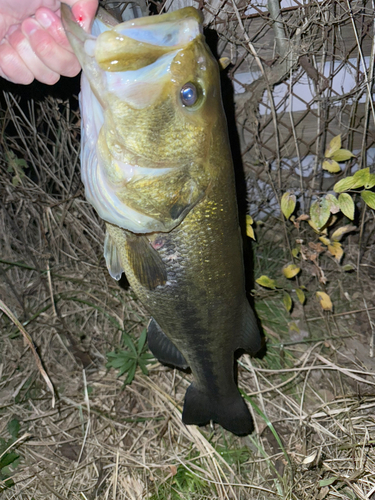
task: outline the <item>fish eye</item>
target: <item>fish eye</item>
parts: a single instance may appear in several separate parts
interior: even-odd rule
[[[192,83],[188,82],[181,88],[180,95],[181,101],[184,106],[192,106],[197,102],[198,98],[198,94],[196,86]]]

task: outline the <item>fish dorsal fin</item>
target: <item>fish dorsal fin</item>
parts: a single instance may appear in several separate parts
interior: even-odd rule
[[[167,278],[166,268],[158,252],[151,245],[146,236],[123,231],[126,235],[126,249],[128,265],[141,285],[150,290],[154,290],[157,286],[166,284]]]
[[[107,231],[105,236],[104,245],[104,255],[106,263],[109,273],[113,279],[119,281],[123,272],[124,271],[120,261],[120,256],[114,241],[111,235]]]

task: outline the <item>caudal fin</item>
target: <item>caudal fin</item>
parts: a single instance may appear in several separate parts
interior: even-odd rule
[[[214,394],[207,394],[199,391],[192,383],[187,390],[185,397],[182,419],[185,424],[206,425],[212,420],[234,434],[241,436],[247,435],[253,432],[254,426],[252,417],[243,399],[237,390],[231,397],[220,397]]]

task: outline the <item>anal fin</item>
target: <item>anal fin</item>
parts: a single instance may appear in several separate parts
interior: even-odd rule
[[[188,369],[188,364],[185,358],[172,342],[164,333],[156,321],[152,318],[148,324],[147,339],[149,348],[155,357],[162,363],[174,366],[181,369]]]
[[[242,349],[248,353],[253,355],[259,351],[262,347],[262,338],[255,314],[247,300],[246,300],[244,304],[245,310],[243,314],[243,323],[238,343],[235,349]]]
[[[126,230],[126,247],[128,263],[138,281],[139,281],[141,285],[150,290],[154,289],[159,285],[164,285],[167,280],[167,275],[166,268],[158,252],[151,245],[146,236],[132,233]]]

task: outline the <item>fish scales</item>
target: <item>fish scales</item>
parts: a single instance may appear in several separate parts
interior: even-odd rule
[[[197,381],[204,377],[204,365],[201,361],[201,349],[213,354],[216,360],[215,378],[219,389],[225,393],[227,387],[233,392],[233,357],[227,353],[240,347],[238,335],[228,335],[228,332],[240,332],[242,328],[243,309],[247,306],[244,287],[241,241],[239,236],[232,170],[227,168],[227,163],[230,159],[216,154],[216,150],[212,147],[213,155],[210,161],[215,162],[220,175],[208,194],[185,218],[180,225],[169,233],[155,233],[152,238],[163,241],[158,251],[167,269],[167,283],[152,290],[142,287],[127,263],[127,253],[124,245],[126,236],[119,228],[110,227],[109,231],[116,241],[116,246],[121,249],[126,274],[136,294],[166,334],[183,353],[194,373],[199,374]],[[228,370],[222,370],[228,364]],[[218,130],[214,134],[219,137]]]
[[[154,18],[141,18],[115,27],[105,26],[105,39],[115,45],[116,56],[124,54],[120,62],[122,72],[113,75],[108,69],[111,61],[111,46],[105,46],[100,34],[96,40],[96,53],[104,53],[106,57],[93,56],[89,44],[94,40],[78,29],[68,10],[63,8],[63,20],[71,43],[80,60],[94,96],[87,94],[88,85],[83,79],[81,102],[83,119],[82,170],[88,199],[107,223],[105,257],[111,275],[117,279],[125,272],[131,286],[152,317],[148,330],[148,345],[159,361],[182,368],[190,367],[194,380],[186,393],[182,418],[185,423],[203,425],[213,420],[235,434],[244,435],[253,431],[252,417],[236,386],[234,368],[234,353],[239,348],[253,354],[261,348],[261,339],[254,314],[246,298],[241,235],[238,222],[234,175],[226,123],[220,96],[219,70],[201,34],[201,15],[193,8],[186,9]],[[127,71],[126,46],[119,46],[117,38],[125,39],[124,34],[140,39],[140,59],[130,57],[131,70]],[[96,126],[84,102],[97,103],[104,113]],[[162,41],[162,48],[148,47],[149,34]],[[128,83],[137,72],[138,86]],[[137,46],[132,40],[127,49],[135,52]],[[156,77],[142,79],[145,70]],[[166,59],[166,72],[160,70]],[[122,36],[113,36],[112,28]],[[106,66],[104,74],[99,64]]]

